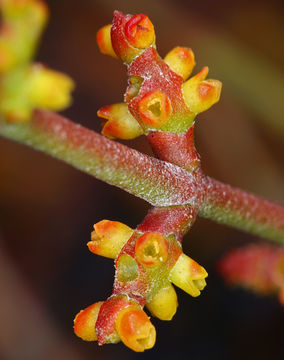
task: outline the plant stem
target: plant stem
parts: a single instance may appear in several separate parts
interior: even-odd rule
[[[266,200],[262,198],[239,189],[229,186],[207,176],[205,180],[206,195],[199,210],[199,215],[206,218],[213,220],[219,223],[225,224],[280,243],[284,243],[284,207],[275,203]]]
[[[184,170],[177,166],[148,156],[121,144],[110,140],[92,131],[70,121],[52,112],[37,110],[31,122],[27,124],[8,124],[0,120],[0,135],[27,145],[44,152],[73,166],[101,180],[125,190],[145,200],[155,206],[167,206],[189,204],[194,204],[198,191],[195,178]]]
[[[109,140],[94,132],[51,112],[37,110],[30,124],[8,124],[0,119],[0,135],[33,147],[67,163],[97,178],[110,184],[121,188],[143,199],[157,207],[161,206],[190,205],[195,209],[199,207],[198,215],[275,241],[284,242],[284,207],[238,189],[221,183],[203,175],[201,169],[192,173],[176,165],[150,157],[116,142]]]

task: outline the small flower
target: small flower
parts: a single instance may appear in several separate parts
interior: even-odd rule
[[[195,65],[195,61],[194,54],[191,49],[183,47],[176,47],[170,51],[165,57],[164,60],[169,67],[175,72],[179,75],[185,80],[189,77]]]
[[[155,343],[156,339],[156,331],[145,312],[137,305],[132,305],[121,310],[118,314],[115,324],[116,329],[123,343],[128,347],[133,350],[137,352],[142,352],[153,347]]]
[[[203,290],[206,285],[205,279],[208,275],[205,269],[201,266],[195,261],[186,255],[185,254],[181,254],[173,268],[170,273],[170,277],[169,278],[172,283],[179,287],[192,296],[196,297],[200,295],[200,291]]]
[[[111,39],[111,24],[108,24],[99,29],[99,30],[96,37],[99,48],[101,52],[102,53],[111,56],[115,58],[118,58],[113,49]]]
[[[145,94],[142,98],[139,103],[139,114],[141,119],[144,123],[152,128],[154,127],[158,127],[164,124],[168,119],[172,112],[171,103],[167,95],[163,93],[159,90],[154,90],[156,91],[151,91]]]
[[[135,118],[129,112],[127,104],[123,103],[120,103],[106,106],[98,110],[97,115],[102,118],[107,120],[104,125],[102,130],[102,134],[107,137],[111,139],[117,138],[126,140],[133,139],[143,134],[143,130]]]
[[[169,285],[161,289],[155,294],[151,300],[147,302],[146,306],[153,316],[157,317],[161,320],[165,320],[168,321],[172,319],[175,314],[177,310],[178,304],[177,295],[175,289],[170,283]]]
[[[198,74],[186,81],[183,85],[183,92],[185,101],[187,105],[192,112],[196,114],[200,113],[210,108],[214,104],[219,101],[220,95],[221,93],[222,83],[217,80],[213,80],[211,79],[205,80],[209,70],[208,67],[204,67]]]
[[[155,33],[153,25],[147,16],[143,14],[133,15],[126,15],[118,11],[115,11],[111,28],[111,38],[112,46],[116,55],[125,63],[129,64],[139,55],[147,48],[151,46],[155,46]]]
[[[155,267],[160,265],[166,261],[168,256],[168,246],[166,241],[164,237],[161,233],[156,233],[150,232],[144,234],[136,240],[135,249],[135,256],[139,263],[145,266],[150,267]]]
[[[154,43],[155,39],[155,34],[154,27],[152,23],[148,17],[144,14],[138,14],[131,17],[125,24],[124,31],[126,38],[130,44],[136,48],[140,49],[144,49],[148,47]]]
[[[115,259],[118,255],[122,248],[129,239],[133,233],[133,230],[127,226],[121,223],[116,221],[102,220],[94,225],[94,230],[91,235],[91,241],[87,244],[90,251],[98,255],[106,257]]]
[[[80,311],[76,316],[74,320],[74,333],[79,337],[86,341],[96,341],[97,339],[96,331],[95,330],[95,326],[100,308],[103,303],[104,302],[97,302]]]

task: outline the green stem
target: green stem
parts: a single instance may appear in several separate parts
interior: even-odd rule
[[[92,131],[70,121],[54,113],[37,110],[30,124],[8,124],[0,119],[0,135],[33,147],[67,163],[97,178],[110,184],[121,188],[147,201],[155,206],[169,206],[190,204],[193,208],[199,207],[199,215],[230,226],[279,242],[284,242],[284,207],[238,189],[221,183],[202,174],[196,175],[200,172],[190,173],[176,165],[150,157],[116,142],[107,139]]]
[[[204,186],[208,191],[199,210],[199,215],[206,218],[213,220],[219,223],[225,224],[280,243],[284,243],[284,207],[266,200],[254,195],[222,183],[207,176]]]
[[[0,119],[0,135],[27,145],[44,152],[73,166],[101,180],[125,190],[145,200],[155,206],[167,206],[189,204],[194,203],[198,192],[195,178],[184,170],[175,165],[150,157],[116,142],[110,140],[94,132],[51,112],[37,110],[31,122],[27,124],[9,124]]]

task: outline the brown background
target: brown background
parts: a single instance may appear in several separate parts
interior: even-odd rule
[[[86,246],[93,223],[105,218],[122,221],[134,227],[140,222],[149,206],[132,196],[81,173],[52,158],[6,140],[0,140],[0,360],[34,360],[57,359],[64,360],[160,358],[169,359],[213,360],[228,359],[280,359],[283,355],[283,333],[284,311],[275,298],[259,298],[247,292],[226,287],[215,271],[216,262],[227,249],[260,239],[199,218],[184,242],[184,251],[204,265],[209,272],[208,286],[200,298],[193,299],[179,291],[179,309],[173,321],[164,323],[154,320],[158,335],[156,347],[143,355],[133,353],[120,344],[99,347],[94,343],[83,343],[72,334],[72,322],[74,315],[82,308],[96,301],[106,299],[111,293],[114,270],[112,261],[90,254]],[[206,64],[210,69],[210,77],[223,81],[222,100],[210,110],[197,118],[196,140],[206,174],[279,202],[284,202],[283,184],[284,90],[283,8],[280,1],[194,1],[176,0],[140,1],[50,0],[51,18],[36,59],[67,73],[75,79],[77,85],[72,106],[64,114],[73,120],[100,132],[100,120],[95,116],[98,107],[121,101],[126,85],[125,68],[121,63],[100,54],[95,43],[96,32],[101,25],[111,22],[113,10],[118,9],[130,13],[144,12],[149,15],[156,28],[158,49],[163,57],[175,45],[191,46],[196,54],[196,71]],[[144,152],[150,151],[144,139],[140,138],[128,144]]]

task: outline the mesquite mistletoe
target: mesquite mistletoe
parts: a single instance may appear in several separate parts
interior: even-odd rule
[[[124,102],[101,108],[97,114],[105,120],[102,132],[105,138],[46,110],[60,110],[70,102],[69,94],[74,85],[70,78],[39,65],[30,63],[35,44],[46,22],[47,12],[43,2],[35,0],[1,0],[4,27],[1,32],[0,43],[1,62],[0,135],[16,140],[52,155],[98,178],[132,193],[151,203],[153,207],[135,230],[115,221],[103,220],[95,224],[88,247],[93,253],[115,259],[115,277],[112,295],[105,301],[97,302],[78,313],[74,321],[74,332],[80,337],[87,341],[98,340],[99,345],[123,341],[126,346],[138,352],[154,347],[156,331],[143,309],[144,305],[155,316],[162,320],[171,320],[176,311],[178,302],[172,283],[196,298],[206,285],[207,271],[182,251],[181,243],[183,235],[190,229],[198,215],[212,219],[279,242],[284,239],[284,211],[283,207],[219,182],[206,176],[201,169],[199,156],[194,145],[194,121],[197,114],[206,110],[220,99],[221,83],[216,80],[206,79],[208,72],[207,66],[189,79],[195,63],[193,52],[187,48],[176,47],[162,59],[156,50],[154,26],[145,14],[128,15],[115,11],[112,25],[108,25],[99,30],[97,39],[101,52],[120,59],[127,65],[128,81]],[[156,157],[150,157],[106,138],[132,139],[142,134],[146,135]],[[279,291],[283,298],[283,251],[273,257],[277,274],[275,282],[268,288]],[[271,251],[257,253],[257,259],[263,259]],[[230,266],[224,261],[222,269],[228,274]],[[243,278],[252,280],[247,271],[243,273]],[[22,48],[16,45],[24,40],[27,45]],[[37,107],[44,109],[32,111]],[[238,256],[231,259],[233,263]]]
[[[153,315],[163,320],[171,320],[177,309],[177,297],[172,282],[196,298],[205,287],[207,274],[203,267],[182,252],[181,245],[182,236],[189,230],[195,219],[204,193],[198,186],[203,176],[200,166],[200,158],[194,146],[193,137],[194,119],[196,114],[207,109],[219,99],[222,84],[215,80],[205,80],[208,73],[208,67],[203,68],[197,75],[188,80],[194,65],[194,56],[192,50],[185,48],[174,48],[163,61],[156,50],[154,26],[144,13],[133,16],[116,11],[112,23],[99,30],[97,37],[99,46],[103,53],[117,57],[127,64],[128,76],[128,86],[125,96],[125,102],[103,107],[98,111],[98,115],[107,120],[101,133],[111,138],[132,139],[144,133],[157,157],[177,165],[186,171],[190,185],[184,192],[185,199],[179,198],[167,206],[153,208],[139,226],[134,231],[122,223],[104,220],[95,224],[89,249],[96,254],[114,258],[116,271],[112,296],[104,302],[96,303],[79,313],[75,319],[75,334],[87,340],[97,340],[101,344],[121,340],[134,351],[143,351],[154,346],[156,334],[155,329],[142,309],[145,305]]]
[[[155,44],[155,34],[153,25],[147,16],[143,14],[132,16],[115,11],[112,25],[101,28],[97,35],[98,44],[103,53],[119,58],[127,65],[128,77],[128,87],[125,94],[125,102],[103,107],[98,111],[98,115],[106,120],[101,133],[110,138],[130,139],[145,134],[156,156],[160,159],[179,166],[186,171],[189,182],[181,197],[162,207],[154,207],[135,231],[120,223],[104,220],[95,224],[92,239],[88,244],[90,251],[100,255],[115,258],[116,272],[112,296],[104,302],[96,303],[79,313],[75,319],[75,333],[86,340],[98,340],[99,344],[121,340],[134,351],[143,351],[153,346],[155,342],[155,329],[141,307],[146,306],[151,314],[162,320],[171,320],[177,309],[177,297],[172,283],[195,297],[205,288],[207,274],[205,269],[183,253],[181,247],[182,236],[190,229],[204,200],[208,187],[219,186],[215,183],[210,185],[210,180],[202,172],[200,165],[200,158],[194,146],[194,121],[197,114],[206,110],[220,99],[221,83],[216,80],[206,79],[209,67],[204,67],[198,74],[188,79],[195,64],[192,49],[177,47],[167,54],[164,60],[158,54]]]

